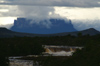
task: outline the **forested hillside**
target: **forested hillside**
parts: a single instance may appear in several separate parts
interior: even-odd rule
[[[100,54],[100,50],[99,45],[100,47],[100,35],[91,36],[87,35],[83,36],[80,34],[78,34],[78,37],[67,35],[68,36],[64,36],[58,37],[60,36],[52,37],[22,37],[6,38],[0,38],[0,57],[1,61],[0,64],[1,64],[0,66],[1,66],[5,64],[5,66],[6,66],[5,62],[9,61],[7,59],[7,57],[12,56],[18,56],[22,55],[20,56],[24,55],[22,56],[29,55],[33,55],[31,54],[35,55],[33,54],[37,55],[41,54],[44,50],[42,46],[43,45],[59,45],[74,46],[81,46],[85,48],[82,50],[78,50],[70,59],[66,59],[62,60],[64,62],[61,62],[61,65],[65,66],[69,64],[71,66],[75,66],[75,64],[77,65],[78,63],[78,66],[82,66],[81,64],[84,63],[84,65],[83,66],[93,66],[94,63],[94,65],[97,64],[97,66],[98,66],[100,62],[99,63],[100,56],[99,58]],[[52,64],[52,62],[48,62],[51,64]],[[94,62],[95,60],[96,62],[96,63]],[[6,60],[5,58],[6,56]],[[90,65],[87,65],[88,64]]]

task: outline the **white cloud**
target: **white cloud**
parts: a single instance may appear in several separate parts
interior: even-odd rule
[[[0,25],[13,24],[14,20],[17,18],[15,17],[0,17]]]
[[[9,28],[12,26],[13,26],[14,20],[17,18],[15,17],[0,17],[0,27],[4,27]]]
[[[100,4],[100,2],[97,3]]]
[[[0,25],[0,27],[4,27],[9,29],[14,25],[12,24],[8,24],[6,25]]]
[[[89,28],[94,28],[100,31],[100,12],[99,14],[100,10],[100,7],[90,8],[85,8],[73,7],[75,8],[71,7],[54,7],[55,9],[55,13],[61,15],[59,16],[65,17],[72,20],[72,22],[74,26],[77,30],[81,30]]]
[[[14,21],[17,17],[18,15],[17,10],[18,12],[17,7],[18,6],[14,6],[8,5],[10,6],[6,5],[0,5],[0,27],[4,27],[9,28],[12,26],[13,26]]]
[[[7,5],[3,7],[3,6],[2,4],[0,8],[3,10],[3,9],[8,10],[10,10],[8,12],[4,12],[0,14],[0,17],[3,17],[0,21],[3,21],[1,22],[0,23],[1,24],[5,25],[3,24],[8,24],[13,21],[11,20],[13,19],[14,22],[14,17],[18,18],[16,17],[20,18],[18,17],[24,18],[33,19],[33,22],[30,23],[35,23],[35,21],[38,25],[40,21],[46,20],[49,22],[46,23],[42,22],[42,24],[48,28],[50,28],[50,21],[48,21],[48,19],[53,18],[63,18],[61,17],[57,14],[54,13],[54,8],[53,7],[49,7],[48,5],[48,7],[44,6],[16,6],[18,5],[14,6],[8,5],[7,7]],[[9,21],[4,21],[4,18],[6,20],[7,17],[12,17],[12,19],[9,19]]]
[[[52,18],[61,18],[59,15],[54,13],[55,9],[53,7],[49,6],[22,6],[14,5],[16,6],[8,5],[0,5],[0,11],[4,12],[0,14],[0,17],[10,17],[8,16],[13,17],[23,17],[27,18],[38,19],[36,18],[41,19],[46,19],[49,18],[47,19]],[[50,13],[51,13],[51,14],[50,15]]]
[[[7,12],[0,13],[1,14],[0,17],[19,17],[21,12],[19,11],[21,10],[19,10],[17,5],[14,6],[10,5],[0,5],[0,10],[5,10]]]
[[[71,19],[75,28],[79,30],[87,28],[91,27],[95,27],[96,29],[100,30],[99,27],[100,15],[99,11],[100,13],[100,6],[99,2],[100,2],[99,0],[47,0],[49,1],[45,0],[2,0],[1,2],[0,0],[0,4],[4,4],[2,5],[0,5],[0,17],[23,17],[31,19],[37,20],[37,24],[39,21],[40,20],[48,19],[52,18]],[[48,24],[46,23],[42,23],[45,25],[49,28],[49,26],[50,22],[48,20]],[[1,24],[5,25],[4,24],[3,22],[0,22],[0,24]],[[11,22],[7,22],[7,21],[5,22],[9,24]],[[14,21],[14,18],[10,19],[12,20],[13,19]],[[53,7],[56,6],[58,7]],[[64,7],[59,7],[62,6]],[[3,21],[3,19],[1,20],[2,21]],[[10,5],[7,5],[8,4]],[[84,27],[85,25],[85,28]]]
[[[10,10],[6,9],[0,9],[0,12],[8,12]]]
[[[99,14],[100,10],[100,7],[90,8],[85,8],[73,7],[75,8],[71,7],[54,7],[55,9],[55,13],[60,15],[61,16],[68,18],[72,20],[74,19],[75,21],[75,19],[78,20],[85,20],[90,19],[88,20],[100,19],[100,12]]]
[[[59,14],[56,14],[54,13],[55,9],[53,7],[49,6],[18,6],[18,9],[23,13],[20,13],[21,18],[22,16],[29,19],[33,19],[33,21],[31,23],[41,24],[41,22],[43,26],[44,24],[44,27],[50,28],[51,24],[51,22],[47,19],[53,19],[51,18],[56,19],[54,18],[58,19],[62,19],[60,18],[64,19],[62,17],[61,18]],[[45,19],[46,21],[47,22],[44,21]],[[66,19],[67,19],[67,18],[66,17]]]
[[[3,1],[0,1],[0,3],[4,3],[6,1],[1,0]]]
[[[99,7],[100,5],[98,2],[100,2],[99,0],[2,0],[3,3],[0,4],[4,4],[5,6],[5,4],[10,5],[29,5],[42,6],[65,6],[78,7]],[[5,2],[4,3],[4,1],[5,1]]]
[[[100,31],[100,20],[73,20],[73,24],[76,29],[78,30],[82,30],[90,28],[94,28]]]
[[[20,12],[20,16],[25,16],[23,17],[29,18],[41,20],[53,18],[61,18],[59,14],[55,14],[55,12],[53,11],[55,11],[54,7],[47,6],[49,7],[45,6],[18,6],[18,10],[19,9],[21,13]]]

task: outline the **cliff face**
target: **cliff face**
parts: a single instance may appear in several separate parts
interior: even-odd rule
[[[64,21],[66,20],[58,19],[53,19],[47,20],[37,21],[29,19],[23,18],[18,18],[18,19],[14,21],[14,25],[11,29],[11,30],[19,32],[31,33],[42,34],[50,34],[57,33],[66,32],[70,32],[77,31],[73,26],[70,20],[69,21],[69,22]]]

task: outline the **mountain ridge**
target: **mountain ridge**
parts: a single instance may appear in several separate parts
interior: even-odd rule
[[[93,28],[88,29],[80,31],[70,32],[57,33],[51,34],[36,34],[28,33],[24,33],[12,31],[8,29],[4,28],[0,28],[0,38],[11,37],[16,37],[14,36],[21,37],[26,37],[24,36],[29,37],[38,37],[36,36],[41,37],[46,37],[59,36],[64,36],[69,35],[69,34],[73,36],[77,36],[78,33],[82,33],[82,35],[86,35],[89,34],[90,36],[100,34],[100,32],[96,30]]]

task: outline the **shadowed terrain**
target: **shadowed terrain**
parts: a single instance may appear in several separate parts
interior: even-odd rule
[[[24,33],[12,31],[8,29],[4,28],[1,27],[0,30],[0,36],[1,38],[8,37],[16,37],[14,36],[22,37],[26,37],[24,36],[29,37],[37,37],[35,36],[42,37],[46,37],[59,36],[64,36],[69,35],[76,36],[80,33],[83,35],[93,35],[100,34],[100,32],[96,30],[93,28],[87,29],[82,31],[70,32],[59,33],[51,34],[36,34],[28,33]]]
[[[31,33],[40,34],[52,34],[56,33],[69,32],[77,31],[73,26],[71,20],[67,21],[66,21],[62,19],[53,19],[47,20],[37,21],[29,19],[23,18],[16,18],[18,19],[14,21],[14,25],[11,29],[11,30],[19,32]]]

